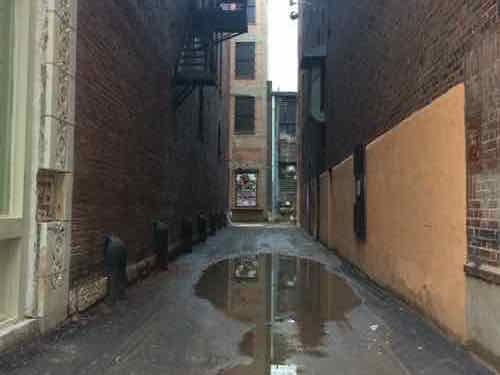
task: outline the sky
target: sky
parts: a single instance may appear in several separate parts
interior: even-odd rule
[[[269,41],[269,75],[273,85],[273,91],[297,91],[298,67],[297,42],[297,29],[298,21],[292,21],[289,16],[292,9],[289,4],[289,0],[269,0],[270,11],[269,24],[270,28]]]

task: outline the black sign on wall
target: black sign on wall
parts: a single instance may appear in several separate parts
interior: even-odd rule
[[[365,145],[359,145],[355,147],[354,156],[354,167],[355,189],[354,216],[354,229],[356,236],[359,240],[366,240],[366,213],[365,190]]]

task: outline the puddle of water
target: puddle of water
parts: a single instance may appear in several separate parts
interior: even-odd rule
[[[253,359],[253,364],[239,366],[225,370],[219,374],[249,374],[270,375],[303,373],[295,364],[288,363],[290,358],[295,355],[323,358],[328,356],[327,345],[328,330],[327,325],[333,323],[349,327],[348,314],[361,304],[361,300],[343,279],[327,270],[324,265],[308,260],[294,257],[277,255],[260,255],[226,260],[214,265],[204,272],[195,288],[198,297],[206,299],[232,319],[251,324],[254,328],[244,334],[239,345],[239,351],[244,355]]]

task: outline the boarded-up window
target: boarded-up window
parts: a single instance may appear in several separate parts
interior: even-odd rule
[[[235,176],[236,196],[236,207],[244,208],[248,208],[257,207],[257,171],[238,171]]]
[[[255,79],[255,42],[237,42],[236,45],[236,51],[235,55],[236,59],[235,64],[235,69],[236,79]]]
[[[240,134],[253,134],[255,131],[255,98],[247,96],[237,96],[235,99],[235,133]]]
[[[0,0],[0,215],[8,214],[9,210],[10,188],[10,183],[11,123],[11,116],[12,76],[11,71],[12,41],[12,24],[13,0]]]
[[[248,0],[247,7],[247,19],[249,24],[255,24],[256,22],[256,0]]]

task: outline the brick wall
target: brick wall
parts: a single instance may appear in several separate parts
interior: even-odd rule
[[[468,180],[468,241],[470,258],[478,263],[499,264],[499,200],[498,161],[500,157],[497,134],[499,106],[496,98],[498,94],[498,40],[499,2],[495,0],[440,1],[376,2],[365,0],[354,2],[347,0],[332,2],[316,0],[301,9],[299,37],[300,52],[325,42],[328,48],[326,76],[326,128],[326,148],[324,168],[335,166],[351,154],[357,143],[368,143],[461,82],[466,82],[466,105]],[[307,122],[307,97],[303,96],[304,86],[300,79],[298,139],[300,192],[299,198],[302,221],[307,222],[309,213],[304,212],[306,204],[303,186],[321,172],[315,166],[321,144],[313,124]],[[322,24],[324,8],[327,14],[326,27]]]
[[[498,99],[500,91],[500,26],[496,25],[485,36],[478,39],[473,49],[467,54],[466,67],[466,98],[467,108],[466,115],[468,174],[468,216],[467,220],[469,244],[469,259],[479,265],[483,263],[495,265],[500,264],[500,181],[499,177],[500,167],[500,103]]]
[[[197,89],[176,113],[174,103],[176,88],[172,86],[175,62],[184,32],[188,1],[163,0],[154,2],[134,0],[91,0],[79,2],[76,89],[75,168],[73,203],[73,225],[71,271],[71,281],[73,285],[83,278],[102,272],[104,234],[113,233],[124,239],[129,251],[129,262],[135,262],[152,253],[151,222],[155,219],[167,220],[172,230],[172,242],[179,236],[181,216],[195,214],[198,210],[223,209],[227,206],[227,164],[217,150],[219,120],[221,124],[222,145],[227,137],[227,124],[223,108],[224,97],[214,88],[205,89],[203,136],[200,136],[197,110],[199,93]]]
[[[448,0],[412,0],[403,2],[362,0],[358,1],[340,0],[329,3],[328,16],[328,44],[327,77],[328,96],[327,109],[328,126],[327,137],[328,144],[327,161],[329,166],[336,165],[352,153],[355,144],[369,141],[392,127],[410,114],[444,93],[456,84],[464,81],[464,56],[474,36],[481,33],[498,20],[497,0],[468,0],[464,1]]]
[[[253,169],[258,170],[259,177],[258,182],[257,204],[258,212],[254,210],[241,210],[241,215],[234,214],[233,219],[238,220],[262,220],[267,218],[267,211],[271,209],[272,198],[270,188],[272,181],[270,152],[271,148],[271,125],[269,121],[269,100],[267,59],[268,53],[267,40],[268,36],[267,15],[267,0],[257,0],[256,5],[257,16],[255,25],[250,23],[248,33],[240,36],[231,41],[229,69],[231,100],[230,98],[229,111],[230,131],[231,137],[229,147],[230,168],[233,177],[236,169]],[[255,135],[234,135],[235,105],[235,99],[237,95],[255,96]],[[235,70],[235,42],[255,42],[255,80],[242,80],[236,79]],[[237,211],[234,179],[232,176],[228,200],[233,212]]]

